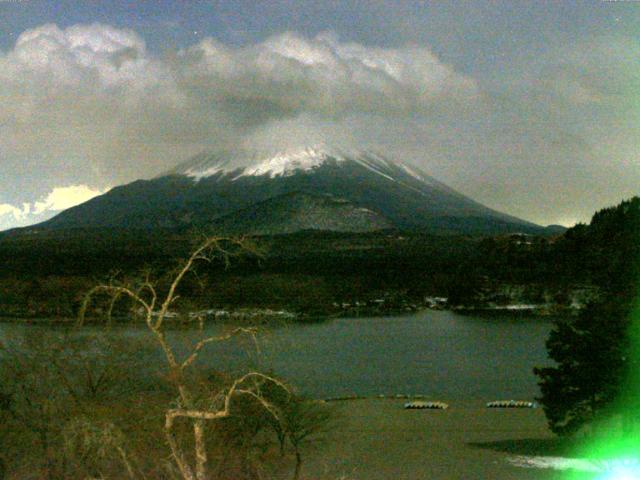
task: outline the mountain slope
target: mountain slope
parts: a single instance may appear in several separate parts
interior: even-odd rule
[[[281,225],[288,224],[281,218],[285,213],[278,202],[255,205],[292,193],[305,194],[316,201],[323,196],[347,202],[352,213],[362,208],[374,213],[368,228],[377,228],[382,225],[403,229],[423,229],[435,231],[493,233],[515,231],[540,232],[539,226],[488,208],[457,192],[419,170],[368,152],[345,153],[337,150],[321,148],[269,154],[244,154],[240,153],[202,154],[151,180],[139,181],[113,189],[105,194],[64,212],[40,225],[45,228],[105,227],[146,228],[210,227],[214,225],[229,225],[221,218],[246,209],[255,208],[253,217],[246,211],[236,220],[252,232],[250,218],[262,223],[259,230],[277,233],[277,228],[265,224],[270,208],[279,208],[278,221]],[[295,225],[314,227],[315,223],[298,212],[298,219],[289,221],[287,229]],[[321,223],[332,229],[346,220],[325,218]],[[334,208],[333,215],[339,217],[346,212]],[[250,165],[243,167],[232,167],[241,161]]]
[[[274,234],[292,233],[304,230],[317,230],[343,232],[364,232],[385,229],[394,227],[391,223],[378,214],[366,208],[356,206],[346,200],[337,198],[327,195],[315,195],[307,193],[295,192],[275,197],[214,220],[211,229],[228,235],[243,234],[265,235]]]

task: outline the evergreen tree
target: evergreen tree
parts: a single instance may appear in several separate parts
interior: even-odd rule
[[[572,434],[585,425],[614,413],[613,402],[618,398],[626,371],[627,355],[627,334],[629,323],[630,302],[618,298],[591,304],[577,317],[568,321],[557,320],[546,344],[551,359],[557,363],[556,367],[535,368],[534,372],[538,375],[542,396],[538,399],[542,404],[551,429],[555,433],[563,435]]]
[[[568,231],[556,247],[559,254],[566,259],[565,268],[579,276],[579,271],[602,289],[601,300],[590,304],[577,318],[556,321],[546,344],[549,356],[557,365],[553,367],[533,369],[538,378],[541,391],[540,401],[543,405],[551,430],[559,434],[570,434],[593,421],[615,414],[614,401],[622,398],[623,385],[637,365],[630,365],[630,341],[632,329],[631,314],[636,292],[640,261],[640,198],[635,197],[617,206],[601,210],[594,215],[590,225],[579,225]]]

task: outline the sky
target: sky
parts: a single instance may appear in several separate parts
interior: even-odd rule
[[[640,2],[628,1],[349,1],[220,1],[84,1],[0,0],[0,230],[38,222],[120,184],[153,177],[202,151],[243,147],[287,150],[318,143],[373,150],[422,169],[457,190],[490,207],[543,225],[587,222],[595,211],[640,193]]]

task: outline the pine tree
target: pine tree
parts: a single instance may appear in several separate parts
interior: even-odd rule
[[[572,434],[585,425],[604,418],[615,413],[614,401],[619,397],[626,372],[627,361],[630,302],[619,298],[610,299],[589,305],[580,316],[570,320],[557,320],[547,342],[547,347],[550,358],[556,362],[557,366],[544,368],[535,368],[534,372],[538,375],[542,395],[539,399],[542,404],[552,432],[562,435]]]
[[[580,225],[566,232],[558,247],[569,267],[569,271],[579,277],[584,274],[602,290],[601,300],[590,304],[577,318],[556,321],[547,342],[548,356],[558,364],[553,367],[533,369],[538,376],[542,395],[539,399],[543,406],[551,429],[557,434],[571,434],[585,425],[616,413],[615,401],[630,393],[622,390],[636,366],[631,360],[630,340],[633,336],[631,316],[640,269],[640,197],[635,197],[614,207],[604,209],[596,213],[588,226]]]

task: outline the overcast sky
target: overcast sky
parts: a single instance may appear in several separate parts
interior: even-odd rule
[[[0,229],[33,223],[122,183],[156,175],[204,149],[229,148],[236,145],[287,149],[311,143],[334,143],[378,151],[403,162],[414,164],[457,190],[493,208],[541,224],[587,222],[594,211],[640,192],[640,2],[624,1],[435,2],[403,1],[128,1],[0,0]]]

